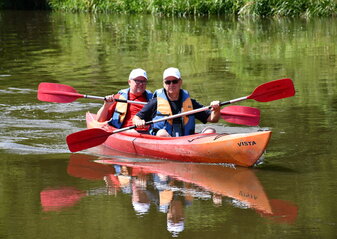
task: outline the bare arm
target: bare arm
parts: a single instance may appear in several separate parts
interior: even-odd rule
[[[111,115],[109,115],[109,110],[111,106],[115,103],[114,99],[114,95],[104,97],[107,99],[104,102],[103,106],[101,107],[97,113],[97,121],[99,122],[103,122],[109,120],[111,117]]]
[[[220,115],[220,101],[212,101],[210,105],[212,106],[211,113],[207,120],[207,122],[215,123],[219,121]]]

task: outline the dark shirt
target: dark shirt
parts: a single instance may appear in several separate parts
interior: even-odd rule
[[[141,111],[139,111],[136,115],[147,122],[152,120],[156,115],[157,109],[157,98],[153,98],[143,107]],[[197,119],[203,123],[207,123],[207,120],[211,113],[211,110],[207,110],[194,114],[196,119]],[[179,101],[170,101],[170,103],[171,109],[173,114],[177,114],[180,113],[182,105],[181,100],[177,100]],[[191,99],[193,107],[193,109],[198,109],[204,107],[204,106],[199,103],[194,99]]]

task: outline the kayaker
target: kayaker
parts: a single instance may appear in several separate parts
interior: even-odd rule
[[[149,101],[147,105],[139,112],[136,115],[133,119],[133,123],[138,127],[144,126],[147,121],[155,120],[172,115],[187,111],[204,107],[194,99],[191,99],[188,91],[181,89],[182,83],[183,83],[179,69],[171,67],[164,71],[163,76],[163,84],[164,88],[155,91],[153,99]],[[173,119],[173,120],[157,122],[151,128],[150,133],[157,136],[168,137],[172,136],[174,137],[195,134],[195,119],[197,119],[203,123],[212,122],[217,123],[220,117],[220,102],[218,101],[211,102],[212,109],[200,112],[193,115],[189,115]],[[215,128],[207,127],[201,133],[211,133],[215,132]]]
[[[105,97],[106,99],[103,105],[99,110],[97,114],[97,121],[102,122],[109,121],[108,123],[113,126],[117,128],[121,128],[131,126],[133,125],[132,120],[133,116],[142,109],[144,105],[138,104],[118,102],[114,100],[115,98],[120,99],[135,101],[148,102],[152,97],[152,93],[146,89],[148,79],[147,74],[143,69],[138,68],[132,70],[129,76],[128,82],[129,88],[121,90],[116,94],[109,95]]]

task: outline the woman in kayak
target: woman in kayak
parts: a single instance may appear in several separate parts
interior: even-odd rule
[[[103,122],[108,121],[108,123],[116,128],[121,128],[131,126],[133,125],[132,120],[133,116],[142,109],[144,105],[140,104],[131,103],[131,104],[120,102],[116,102],[115,99],[120,99],[133,101],[148,102],[152,97],[152,93],[146,89],[147,81],[148,80],[147,73],[142,69],[138,68],[132,70],[129,76],[128,82],[129,88],[121,90],[115,95],[110,95],[105,97],[106,99],[103,105],[99,110],[97,114],[97,122]]]
[[[144,126],[146,121],[156,120],[161,118],[180,113],[204,107],[204,106],[199,103],[195,100],[190,98],[188,91],[181,89],[182,81],[180,71],[176,68],[171,67],[165,70],[163,74],[163,84],[164,88],[155,91],[153,99],[139,112],[136,115],[133,119],[133,123],[138,127]],[[150,133],[154,135],[166,137],[174,136],[173,137],[195,134],[195,119],[199,119],[202,123],[213,122],[218,122],[220,115],[220,102],[218,101],[211,102],[212,109],[200,112],[193,115],[184,116],[166,121],[161,121],[154,124],[151,128]],[[215,132],[215,129],[208,127],[201,132],[204,133],[211,133]]]

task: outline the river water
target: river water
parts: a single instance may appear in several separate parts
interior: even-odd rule
[[[169,18],[149,16],[132,16],[101,14],[96,15],[63,13],[0,11],[0,95],[1,131],[0,140],[0,238],[271,238],[333,238],[337,235],[336,214],[337,184],[335,178],[337,171],[336,145],[337,119],[337,23],[336,19],[280,19],[268,20],[208,18]],[[271,129],[273,133],[262,166],[247,169],[216,165],[179,164],[140,159],[116,153],[115,157],[107,158],[95,154],[95,149],[75,154],[70,153],[65,142],[66,135],[85,128],[85,111],[97,112],[102,102],[82,98],[66,105],[37,101],[37,87],[40,82],[52,82],[70,85],[83,94],[104,96],[127,87],[127,78],[131,69],[141,67],[148,72],[149,79],[148,89],[153,90],[161,87],[162,71],[171,65],[181,70],[185,88],[200,102],[206,105],[213,100],[225,101],[248,95],[260,84],[282,78],[292,78],[297,92],[294,97],[265,103],[248,100],[238,104],[259,108],[261,112],[260,127]],[[253,131],[259,128],[231,124],[221,121],[216,126],[219,131]]]

